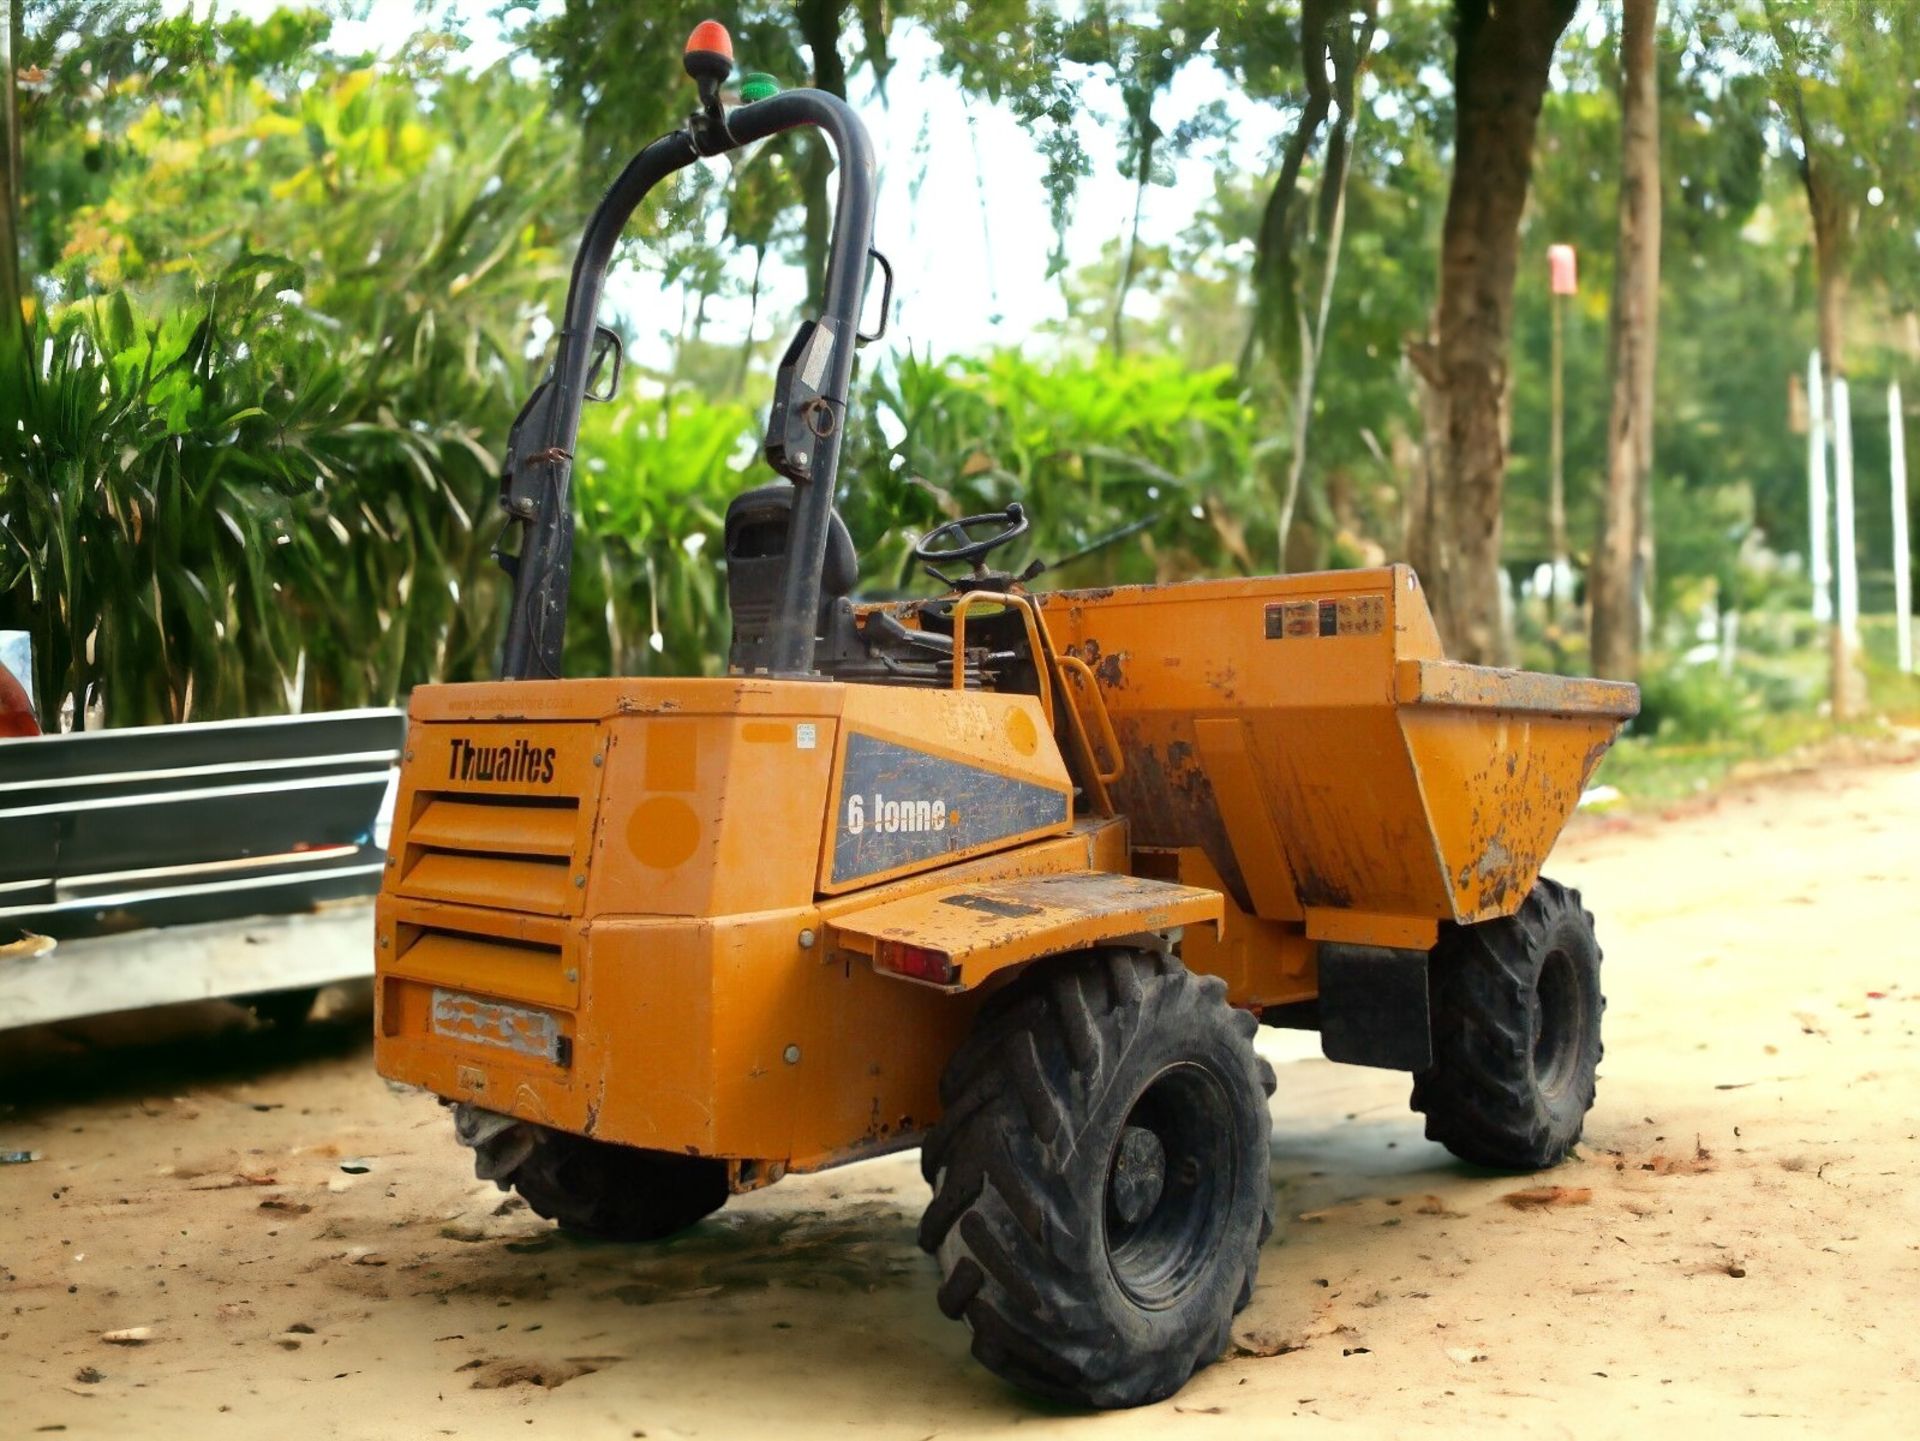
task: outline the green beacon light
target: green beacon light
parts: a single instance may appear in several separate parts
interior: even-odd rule
[[[781,87],[775,77],[764,72],[749,72],[742,79],[739,89],[741,103],[750,104],[773,96],[779,93]]]

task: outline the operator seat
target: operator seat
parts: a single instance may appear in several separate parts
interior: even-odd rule
[[[735,672],[767,670],[773,616],[779,604],[795,488],[784,479],[743,493],[730,502],[725,516],[724,543],[732,634],[729,666]],[[835,604],[850,594],[858,580],[858,557],[849,532],[837,509],[831,512],[815,633],[816,639],[824,638]]]

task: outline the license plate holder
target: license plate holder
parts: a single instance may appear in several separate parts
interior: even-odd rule
[[[548,1011],[481,998],[461,991],[436,987],[432,992],[431,1026],[434,1033],[452,1040],[504,1050],[523,1057],[564,1065],[570,1060],[570,1039],[561,1033],[559,1017]]]

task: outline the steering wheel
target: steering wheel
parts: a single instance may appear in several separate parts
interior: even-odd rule
[[[927,532],[913,548],[914,558],[927,565],[956,562],[970,563],[977,571],[990,553],[1026,532],[1029,522],[1020,502],[1009,503],[1004,512],[982,514],[949,520]],[[997,524],[1001,528],[990,535],[976,539],[970,533],[974,528]],[[943,539],[958,541],[943,548],[936,548]]]

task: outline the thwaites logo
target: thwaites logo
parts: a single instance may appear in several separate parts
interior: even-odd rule
[[[466,737],[454,736],[450,742],[448,779],[462,782],[525,783],[551,784],[555,776],[556,747],[536,747],[523,738],[501,745],[477,745]]]
[[[890,799],[877,790],[870,795],[855,794],[847,798],[845,810],[845,826],[849,835],[860,836],[870,829],[876,834],[886,835],[904,833],[945,831],[948,824],[948,807],[945,799]]]

